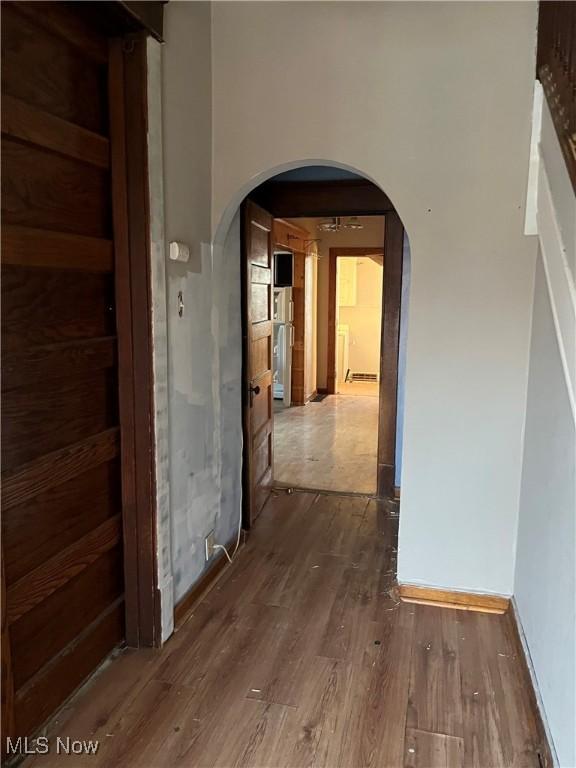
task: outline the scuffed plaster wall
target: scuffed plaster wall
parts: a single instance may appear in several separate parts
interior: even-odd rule
[[[218,481],[220,493],[220,508],[216,529],[217,539],[222,543],[227,543],[237,536],[241,510],[242,440],[241,379],[242,356],[240,270],[240,217],[237,213],[232,223],[223,249],[215,244],[213,261],[215,277],[213,299],[213,327],[217,345],[216,359],[219,370],[214,370],[214,381],[217,388],[217,422],[219,441]]]
[[[150,217],[152,324],[154,394],[155,476],[156,504],[156,529],[158,568],[158,588],[160,595],[161,621],[161,642],[165,641],[173,631],[173,595],[171,549],[169,462],[168,385],[165,253],[164,228],[164,195],[163,176],[161,83],[162,69],[160,44],[148,37],[147,46],[148,70],[148,160],[150,196]]]
[[[200,271],[172,278],[171,292],[183,291],[184,315],[180,319],[176,303],[171,306],[169,321],[171,361],[171,487],[174,595],[177,603],[205,570],[204,538],[213,529],[218,543],[226,544],[236,537],[241,508],[241,465],[242,443],[241,412],[241,365],[240,264],[239,259],[240,237],[239,216],[235,216],[225,246],[212,249],[206,244],[202,244]]]
[[[240,405],[235,403],[235,393],[240,397],[240,380],[233,381],[234,362],[241,353],[239,309],[240,296],[238,260],[228,263],[222,249],[212,250],[210,233],[212,148],[211,31],[211,4],[202,2],[170,3],[165,10],[165,44],[163,48],[163,84],[166,239],[182,241],[190,245],[191,257],[188,263],[169,262],[167,266],[168,341],[169,349],[170,480],[172,536],[172,562],[175,601],[181,599],[205,569],[204,538],[212,529],[222,544],[233,536],[240,509]],[[181,291],[184,303],[183,317],[178,315],[178,295]],[[240,230],[237,225],[230,237]]]
[[[214,527],[219,505],[215,466],[219,444],[215,430],[216,397],[213,388],[213,365],[216,347],[211,326],[212,304],[212,261],[211,246],[202,242],[196,272],[188,271],[185,265],[171,265],[169,277],[168,327],[170,348],[169,363],[170,394],[171,462],[172,558],[175,601],[179,601],[205,568],[204,538]],[[184,305],[183,316],[179,316],[178,293],[181,293]]]
[[[182,241],[190,245],[191,257],[189,263],[167,263],[168,344],[170,437],[170,498],[172,537],[172,566],[175,603],[182,598],[205,570],[204,537],[214,529],[218,543],[226,544],[236,535],[241,506],[241,330],[240,305],[239,216],[234,219],[225,242],[213,248],[210,242],[210,212],[212,125],[211,118],[211,8],[209,2],[170,3],[165,10],[165,43],[163,51],[164,151],[166,218],[166,239]],[[181,291],[184,306],[182,318],[178,313],[178,295]]]

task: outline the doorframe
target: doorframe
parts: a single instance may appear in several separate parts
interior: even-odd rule
[[[248,198],[268,211],[274,219],[316,217],[322,215],[383,215],[385,220],[384,243],[384,279],[382,317],[377,460],[377,497],[384,499],[395,499],[396,429],[398,383],[398,364],[403,255],[404,229],[401,219],[388,198],[376,185],[367,180],[361,180],[362,187],[366,194],[371,196],[369,210],[364,209],[359,205],[357,195],[360,182],[354,184],[338,181],[316,183],[310,182],[285,184],[266,182],[248,193],[240,204],[239,210]],[[246,322],[244,308],[242,314],[242,324]],[[248,364],[243,350],[243,366]],[[245,420],[245,402],[241,412]],[[321,200],[316,198],[321,188]],[[243,513],[243,528],[247,519]]]
[[[329,254],[328,310],[328,332],[327,355],[327,394],[336,394],[336,320],[337,308],[336,304],[337,284],[337,264],[338,258],[384,255],[384,245],[371,247],[329,247]],[[382,291],[382,304],[385,295]]]
[[[337,260],[339,256],[369,256],[383,253],[383,279],[380,351],[377,468],[377,495],[381,498],[394,498],[394,490],[396,455],[396,429],[398,382],[398,364],[404,228],[397,213],[393,211],[385,214],[383,247],[333,247],[329,249],[327,376],[327,393],[333,395],[336,391],[336,296]]]
[[[115,278],[118,336],[118,368],[121,440],[122,505],[125,596],[125,635],[127,645],[134,647],[157,646],[161,644],[161,625],[157,562],[153,360],[150,231],[147,117],[147,50],[146,33],[140,32],[110,39],[109,80],[112,198],[115,253]]]
[[[383,289],[383,303],[381,335],[380,387],[379,392],[378,457],[377,493],[379,497],[393,499],[395,495],[396,442],[398,382],[398,367],[403,261],[404,227],[398,214],[394,211],[385,214]]]

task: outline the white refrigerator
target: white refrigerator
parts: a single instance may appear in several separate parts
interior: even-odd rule
[[[291,379],[292,349],[294,341],[293,310],[292,291],[291,287],[275,287],[274,291],[273,304],[273,396],[276,401],[282,401],[285,407],[289,407],[291,403]]]

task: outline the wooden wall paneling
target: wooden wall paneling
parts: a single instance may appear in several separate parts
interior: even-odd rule
[[[14,688],[13,669],[11,655],[11,645],[7,614],[5,563],[3,541],[0,542],[1,550],[1,602],[0,606],[1,616],[1,656],[0,660],[1,670],[1,677],[0,681],[2,698],[1,717],[1,731],[3,743],[1,751],[3,755],[5,751],[4,743],[7,737],[15,736]]]
[[[2,470],[13,469],[45,454],[63,448],[80,440],[84,435],[101,433],[117,425],[116,380],[115,371],[110,369],[78,371],[70,379],[52,378],[32,380],[27,386],[4,391],[1,417],[3,433],[11,448],[2,455]]]
[[[7,618],[9,626],[68,582],[104,553],[110,550],[121,540],[121,524],[120,515],[109,519],[32,571],[7,588]]]
[[[31,269],[2,265],[2,289],[11,299],[2,309],[2,347],[7,363],[11,363],[12,355],[20,358],[26,348],[30,349],[58,343],[114,336],[116,332],[114,313],[114,282],[110,274],[64,269]]]
[[[40,23],[48,30],[82,49],[86,48],[87,55],[96,60],[107,60],[107,48],[98,44],[94,39],[94,29],[99,30],[102,35],[122,35],[146,30],[158,40],[162,42],[163,26],[163,8],[167,0],[97,0],[97,2],[83,2],[82,13],[73,13],[66,7],[67,3],[59,2],[20,0],[16,4],[22,8],[22,12],[34,16],[34,6],[41,5],[49,9],[49,14],[42,18]],[[28,6],[32,6],[32,13],[28,10]]]
[[[2,228],[2,264],[55,269],[69,269],[72,262],[75,270],[84,270],[91,272],[112,273],[114,263],[112,241],[101,238],[95,238],[79,235],[4,224]]]
[[[396,211],[387,214],[385,220],[383,308],[382,318],[381,357],[379,399],[378,457],[378,477],[377,488],[379,497],[393,498],[394,494],[398,373],[398,363],[402,274],[404,227]]]
[[[102,337],[102,338],[82,340],[33,348],[26,348],[22,350],[21,354],[12,358],[2,371],[3,379],[3,390],[8,391],[22,387],[26,382],[41,379],[49,380],[55,374],[55,370],[66,370],[72,373],[91,371],[96,372],[115,367],[116,361],[116,347],[114,337]]]
[[[93,467],[74,475],[70,479],[38,493],[34,496],[13,507],[13,511],[5,517],[3,531],[4,561],[8,583],[13,584],[61,551],[82,538],[109,518],[121,513],[120,487],[121,481],[119,462],[104,460]],[[29,535],[34,530],[33,541]],[[90,499],[90,504],[86,504],[86,499]]]
[[[10,7],[17,9],[20,14],[28,17],[33,24],[46,30],[96,63],[107,65],[108,61],[108,44],[105,34],[99,35],[94,35],[95,29],[91,14],[79,13],[78,3],[64,3],[59,0],[12,0]],[[92,4],[85,3],[82,11]],[[97,5],[103,8],[103,2]],[[39,14],[39,5],[42,12]]]
[[[107,138],[31,106],[14,97],[4,96],[1,119],[3,133],[16,138],[105,169],[109,168],[109,142]]]
[[[103,462],[115,459],[119,450],[119,432],[117,428],[113,428],[103,433],[87,438],[75,444],[46,455],[3,475],[2,490],[2,508],[5,513],[13,507],[28,501],[43,492],[66,482],[74,477]]]
[[[95,600],[97,589],[83,572],[119,543],[120,506],[115,504],[119,483],[103,486],[110,497],[93,508],[85,480],[94,468],[115,465],[118,448],[115,335],[108,152],[105,62],[87,59],[83,52],[51,34],[42,23],[51,12],[47,5],[26,8],[3,5],[2,222],[2,302],[3,410],[2,414],[3,588],[5,595],[4,650],[12,668],[14,735],[30,735],[45,719],[45,696],[38,696],[37,681],[58,665],[62,679],[51,685],[50,698],[55,707],[62,703],[62,690],[73,691],[84,679],[75,675],[79,653],[90,656],[76,644],[87,629],[79,624],[82,611],[66,622],[62,608],[74,582],[76,599],[92,611],[91,623],[108,613],[110,603],[122,602],[122,592]],[[123,623],[113,631],[102,631],[98,661],[123,638]],[[74,79],[80,74],[87,74],[84,91]],[[116,555],[113,561],[121,580],[121,559]],[[64,664],[60,664],[64,646],[69,646]],[[26,639],[18,632],[29,624]],[[60,643],[41,642],[60,637]]]
[[[74,159],[51,153],[31,145],[24,145],[6,136],[3,141],[2,168],[4,198],[3,203],[4,223],[8,224],[43,228],[83,235],[108,238],[110,234],[110,221],[108,199],[108,175],[104,169],[80,163]]]
[[[114,647],[122,641],[124,636],[124,606],[122,600],[118,600],[107,609],[106,613],[83,631],[55,660],[36,675],[23,687],[17,701],[17,724],[19,733],[32,733],[37,727],[38,723],[43,723],[77,688],[76,680],[85,680],[110,652],[110,646]]]
[[[157,639],[155,520],[153,476],[152,405],[146,120],[146,44],[143,38],[107,41],[117,18],[111,4],[3,3],[2,54],[2,241],[3,471],[2,476],[3,732],[30,736],[125,636],[133,644],[153,644]],[[62,619],[64,608],[75,611],[68,621]]]
[[[46,664],[56,656],[102,614],[123,594],[122,556],[116,547],[106,552],[50,596],[33,608],[11,625],[12,642],[19,648],[13,671],[15,684],[19,689]],[[66,616],[66,620],[56,624],[50,633],[42,632],[52,615]],[[42,644],[38,646],[37,637],[42,634]],[[84,598],[88,591],[92,598],[88,601]]]
[[[19,99],[29,105],[81,127],[105,136],[108,126],[106,65],[107,55],[101,61],[91,55],[95,47],[106,52],[106,41],[92,30],[86,33],[78,44],[74,43],[74,36],[68,37],[57,35],[50,21],[56,12],[64,15],[60,9],[68,5],[68,18],[78,17],[79,3],[75,4],[76,14],[72,4],[31,2],[13,3],[9,2],[2,5],[2,93]]]

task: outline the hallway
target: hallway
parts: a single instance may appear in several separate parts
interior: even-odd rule
[[[372,494],[376,491],[378,424],[378,396],[330,395],[320,402],[311,402],[304,406],[284,409],[274,414],[274,482],[300,488]]]
[[[84,690],[82,696],[57,718],[53,736],[100,740],[97,755],[71,757],[51,755],[34,758],[26,766],[113,766],[120,768],[236,766],[274,768],[302,766],[398,768],[456,768],[460,766],[537,767],[535,720],[508,617],[398,603],[394,591],[397,518],[386,517],[375,500],[329,495],[276,493],[268,504],[246,546],[163,649],[123,653]]]

